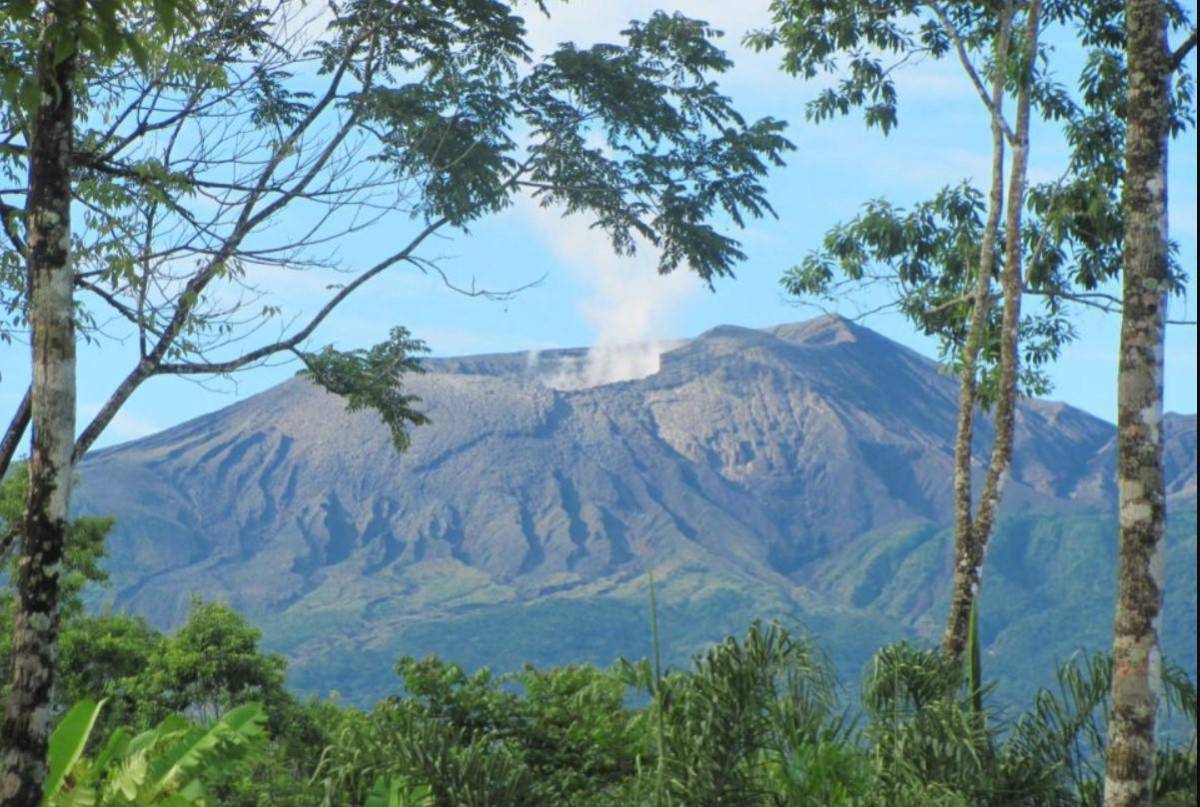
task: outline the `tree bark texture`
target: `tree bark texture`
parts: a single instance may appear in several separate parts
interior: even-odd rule
[[[987,218],[981,242],[972,313],[961,367],[956,431],[954,485],[955,499],[955,570],[968,563],[973,540],[972,472],[974,421],[976,414],[978,357],[986,337],[987,319],[991,303],[991,276],[996,256],[996,242],[1003,205],[1005,144],[1003,113],[1004,88],[1002,71],[996,71],[991,90],[992,174]],[[949,621],[943,640],[944,652],[955,657],[962,657],[967,627],[956,624],[957,609]],[[1011,2],[1006,8],[995,49],[997,65],[1007,62],[1011,28]]]
[[[974,518],[965,532],[957,537],[950,610],[943,645],[944,653],[955,658],[961,658],[966,647],[971,609],[978,595],[985,552],[994,524],[1001,496],[1003,479],[1011,463],[1018,392],[1020,310],[1023,286],[1022,213],[1027,180],[1033,55],[1037,50],[1041,20],[1041,0],[1031,0],[1026,15],[1026,52],[1022,56],[1025,71],[1018,91],[1016,124],[1012,140],[1012,156],[1005,211],[1005,247],[1001,281],[1003,304],[1000,340],[999,385],[995,410],[993,444],[983,487]],[[956,467],[956,487],[961,469],[961,464]]]
[[[75,344],[73,324],[73,276],[70,252],[70,163],[72,150],[74,47],[59,49],[62,37],[74,37],[75,3],[65,0],[44,5],[36,68],[40,96],[31,131],[26,228],[32,356],[31,416],[33,431],[29,469],[30,481],[18,561],[10,691],[0,737],[4,750],[0,800],[7,807],[40,806],[46,773],[51,691],[55,669],[58,626],[59,576],[64,548],[75,424]]]
[[[1165,8],[1161,0],[1128,0],[1126,7],[1127,53],[1129,76],[1124,207],[1123,306],[1118,377],[1118,455],[1119,547],[1113,649],[1112,708],[1109,729],[1104,803],[1110,807],[1150,804],[1154,759],[1154,733],[1160,675],[1159,626],[1163,592],[1163,538],[1166,519],[1162,431],[1163,405],[1163,352],[1169,271],[1166,205],[1166,176],[1170,71]]]

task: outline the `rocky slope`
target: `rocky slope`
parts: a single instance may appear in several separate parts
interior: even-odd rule
[[[646,570],[652,566],[681,625],[712,611],[712,630],[689,631],[680,649],[690,649],[728,620],[760,613],[797,614],[884,633],[932,630],[948,557],[942,532],[950,515],[955,384],[925,358],[845,319],[825,318],[762,330],[721,326],[662,354],[659,372],[639,380],[569,391],[544,384],[587,359],[582,350],[430,360],[428,373],[407,382],[434,423],[415,431],[411,451],[396,456],[384,428],[372,414],[345,414],[343,402],[298,378],[248,400],[146,439],[96,453],[82,463],[78,509],[118,516],[106,604],[138,610],[162,626],[178,622],[193,594],[227,599],[264,624],[268,639],[293,654],[302,680],[319,690],[339,686],[331,661],[348,653],[424,652],[422,629],[511,613],[509,628],[473,626],[472,631],[519,630],[521,619],[543,608],[574,613],[566,604],[642,603]],[[1028,400],[1019,409],[1015,467],[1005,490],[1005,513],[1104,519],[1113,507],[1114,426],[1063,404]],[[1167,421],[1169,478],[1174,509],[1195,510],[1196,491],[1195,415]],[[926,582],[908,605],[886,605],[845,582],[884,573],[922,547]],[[982,468],[991,434],[986,417],[979,431],[977,464]],[[560,630],[604,631],[587,620]]]

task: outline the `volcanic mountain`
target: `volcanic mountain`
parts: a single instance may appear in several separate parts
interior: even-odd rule
[[[108,563],[114,583],[97,604],[135,610],[163,627],[179,623],[194,595],[228,600],[262,626],[268,643],[291,656],[293,684],[365,702],[391,691],[390,660],[435,651],[473,666],[598,661],[647,652],[647,571],[655,575],[669,655],[678,659],[758,616],[796,618],[818,635],[850,676],[877,645],[903,636],[934,638],[948,597],[955,382],[924,357],[844,319],[828,317],[760,330],[723,325],[662,353],[658,372],[636,380],[582,388],[556,383],[588,362],[586,349],[429,360],[426,373],[405,379],[433,423],[415,429],[410,451],[396,454],[387,430],[373,413],[346,414],[344,402],[299,377],[247,400],[144,439],[94,453],[81,466],[76,508],[118,517]],[[1015,457],[1002,508],[1005,515],[985,572],[982,625],[989,650],[1024,653],[1018,665],[1051,664],[1079,646],[1102,645],[1111,618],[1115,531],[1115,426],[1063,404],[1026,399],[1018,409]],[[1173,526],[1167,648],[1195,673],[1196,416],[1171,416],[1166,421]],[[977,467],[984,467],[992,429],[985,415],[977,432]]]

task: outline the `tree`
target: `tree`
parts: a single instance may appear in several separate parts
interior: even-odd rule
[[[112,727],[131,722],[139,713],[138,696],[149,688],[140,682],[153,669],[151,662],[164,638],[141,618],[119,614],[87,614],[83,596],[85,588],[108,586],[109,578],[101,564],[106,555],[106,540],[116,521],[110,517],[81,516],[71,520],[67,527],[59,593],[60,628],[55,677],[49,710],[54,714],[85,698],[103,697],[107,704],[100,721]],[[21,463],[0,484],[0,535],[20,523],[27,498],[28,474]],[[0,591],[0,668],[7,669],[11,664],[16,603],[11,591]],[[11,554],[4,558],[0,571],[9,581],[15,578],[18,560]],[[0,682],[0,693],[6,701],[9,681]],[[167,709],[151,709],[158,718],[166,715]]]
[[[1005,475],[1011,463],[1016,405],[1019,394],[1049,390],[1043,367],[1074,334],[1066,312],[1069,302],[1110,308],[1115,300],[1101,285],[1119,273],[1121,146],[1123,139],[1123,33],[1111,20],[1121,12],[1119,3],[1085,4],[1058,1],[944,3],[778,0],[772,4],[773,28],[749,37],[760,48],[783,46],[785,70],[811,79],[823,72],[839,73],[839,79],[807,105],[809,119],[820,121],[862,107],[866,123],[887,133],[898,121],[894,70],[917,56],[957,58],[989,115],[992,146],[991,185],[986,195],[964,180],[906,211],[882,199],[868,203],[862,215],[829,231],[822,246],[784,276],[784,287],[793,295],[831,299],[844,296],[849,286],[887,285],[895,306],[924,333],[939,336],[943,354],[959,379],[954,468],[955,541],[953,587],[943,646],[948,656],[962,658],[972,606],[977,597],[986,547],[995,523]],[[1028,184],[1029,130],[1034,115],[1061,126],[1072,151],[1057,181]],[[1055,24],[1078,36],[1087,53],[1076,94],[1053,77],[1054,53],[1041,34]],[[978,498],[973,496],[973,445],[979,407],[992,408],[995,433]],[[1190,125],[1190,86],[1181,83],[1172,102],[1172,128]],[[1024,297],[1039,296],[1042,309],[1032,314],[1021,309]],[[1004,108],[1011,97],[1017,110],[1011,122]],[[1172,18],[1181,22],[1184,13],[1173,5]],[[1013,156],[1005,179],[1007,149]]]
[[[113,518],[85,517],[74,518],[67,526],[62,568],[59,573],[59,611],[63,625],[73,634],[64,648],[64,656],[58,659],[59,667],[66,670],[66,675],[55,681],[52,696],[52,711],[69,704],[86,694],[96,694],[99,689],[77,694],[72,687],[74,683],[87,681],[86,690],[100,683],[100,676],[89,676],[87,669],[114,669],[109,663],[113,652],[124,643],[118,637],[123,626],[107,625],[108,629],[117,628],[116,632],[102,638],[90,629],[92,620],[84,615],[83,589],[90,584],[105,585],[109,579],[100,564],[105,554],[105,541],[114,524]],[[20,464],[0,484],[0,535],[21,522],[27,498],[28,476],[24,464]],[[12,661],[16,601],[11,592],[0,590],[0,668],[8,669]],[[14,556],[8,554],[0,565],[0,572],[9,580],[14,580],[19,570]],[[6,679],[0,685],[0,693],[7,702],[9,683]]]
[[[73,304],[74,279],[70,259],[71,158],[74,129],[73,87],[78,37],[77,2],[48,2],[41,13],[35,72],[39,99],[30,129],[28,191],[25,209],[33,379],[30,390],[30,417],[33,427],[27,503],[21,533],[22,562],[17,574],[17,603],[13,632],[12,673],[0,742],[5,751],[0,792],[6,804],[35,805],[41,801],[46,762],[59,610],[58,574],[65,544],[75,424],[75,346]]]
[[[57,563],[61,556],[71,469],[143,382],[160,375],[221,376],[282,355],[297,358],[319,384],[380,412],[399,448],[420,416],[397,385],[419,345],[401,328],[376,349],[344,353],[309,349],[310,338],[329,314],[366,283],[399,264],[440,272],[419,250],[437,232],[460,228],[509,206],[520,193],[593,219],[620,252],[632,252],[640,237],[659,249],[662,273],[685,265],[710,283],[743,257],[738,244],[711,221],[718,212],[736,223],[771,211],[759,179],[789,146],[776,120],[745,121],[711,78],[730,67],[705,23],[661,13],[630,25],[622,42],[583,49],[568,44],[536,63],[526,43],[524,22],[508,4],[494,0],[359,0],[328,6],[323,28],[303,25],[292,2],[218,0],[184,15],[182,2],[61,1],[44,3],[38,16],[22,2],[5,6],[1,158],[9,175],[29,174],[28,184],[0,198],[10,250],[0,256],[0,285],[13,327],[32,327],[35,371],[27,405],[19,406],[0,445],[0,475],[32,417],[34,436],[27,521],[19,535],[21,555],[13,688],[5,730],[8,777],[30,803],[42,777],[57,624]],[[74,333],[97,337],[97,319],[111,315],[124,321],[137,353],[94,419],[74,438]],[[255,274],[278,268],[345,270],[316,314],[249,348],[244,342],[283,312],[255,296]],[[336,266],[329,245],[373,230],[389,233],[378,243],[399,246],[366,267]],[[127,33],[131,15],[154,24],[154,45]],[[25,72],[40,77],[28,114],[18,102]],[[67,217],[72,203],[84,212],[83,228],[72,234]],[[28,262],[28,280],[13,267]]]
[[[1128,90],[1128,133],[1125,144],[1123,305],[1118,378],[1118,455],[1119,543],[1117,596],[1113,644],[1112,700],[1104,793],[1105,804],[1112,807],[1151,804],[1155,756],[1154,733],[1162,674],[1158,629],[1164,588],[1163,541],[1167,513],[1163,465],[1163,355],[1168,296],[1171,280],[1167,218],[1167,154],[1170,129],[1172,75],[1196,43],[1196,32],[1174,53],[1168,49],[1169,6],[1161,0],[1128,0],[1125,13]]]
[[[156,722],[171,713],[190,714],[203,723],[210,722],[235,706],[252,701],[262,703],[271,713],[275,705],[291,699],[283,686],[286,663],[282,656],[262,653],[257,645],[262,634],[229,606],[218,602],[203,602],[193,601],[186,623],[152,650],[138,684],[141,704],[147,715],[141,722]]]
[[[710,222],[716,211],[735,220],[770,211],[758,179],[790,147],[772,118],[746,123],[711,80],[731,64],[710,40],[716,33],[700,22],[661,13],[626,30],[624,43],[580,49],[568,44],[535,65],[524,39],[524,23],[506,3],[441,0],[402,3],[362,0],[341,6],[318,38],[291,16],[295,6],[240,0],[205,12],[196,30],[171,42],[170,55],[151,55],[146,72],[119,62],[88,80],[88,106],[112,120],[82,133],[76,196],[89,213],[77,277],[81,328],[110,313],[126,321],[139,350],[132,367],[76,442],[75,458],[81,457],[136,388],[155,375],[224,375],[280,355],[298,358],[319,381],[324,375],[365,385],[398,369],[362,356],[327,373],[331,356],[304,348],[334,308],[372,279],[401,264],[437,274],[439,267],[419,250],[435,233],[467,226],[527,193],[541,203],[592,216],[621,252],[633,251],[639,236],[658,248],[663,273],[685,264],[710,283],[743,257],[737,243]],[[343,272],[314,316],[249,349],[241,343],[284,312],[257,296],[255,273],[280,267]],[[367,267],[338,266],[327,247],[342,237],[385,231],[389,245],[407,228],[411,236]],[[417,346],[404,333],[388,342],[396,352],[411,353]],[[410,423],[401,407],[383,405],[399,429]],[[17,164],[25,160],[25,148],[10,146],[3,151]],[[19,325],[20,303],[9,303]]]
[[[908,218],[885,203],[871,205],[863,218],[830,234],[827,255],[814,255],[784,279],[792,293],[827,293],[833,276],[831,256],[853,280],[862,280],[869,262],[902,264],[901,278],[939,282],[936,305],[959,318],[951,328],[928,317],[928,301],[903,300],[905,312],[928,330],[949,331],[959,365],[959,399],[955,446],[955,553],[953,590],[944,646],[947,653],[958,659],[965,649],[969,616],[979,585],[983,555],[999,501],[1001,479],[1011,460],[1016,396],[1022,279],[1021,264],[1023,200],[1027,173],[1032,70],[1041,31],[1041,2],[1034,0],[1024,10],[1024,30],[1014,35],[1019,11],[1012,1],[992,10],[978,7],[984,4],[893,3],[880,8],[876,3],[776,2],[772,7],[775,29],[751,40],[760,47],[784,44],[786,70],[812,77],[821,69],[833,70],[835,52],[850,56],[850,75],[834,89],[826,90],[809,106],[808,115],[818,120],[864,105],[866,122],[888,132],[896,122],[896,93],[887,68],[866,53],[869,46],[904,58],[921,51],[940,58],[954,50],[989,112],[992,138],[992,169],[986,223],[979,222],[980,195],[969,188],[949,189]],[[977,508],[973,511],[971,487],[974,421],[980,390],[980,355],[988,347],[997,358],[994,391],[996,429],[991,457]],[[1011,126],[1003,110],[1010,79],[1016,91],[1016,124]],[[991,282],[998,265],[1002,290],[998,334]],[[990,42],[991,56],[982,73],[992,75],[989,89],[974,62]],[[1006,184],[1004,175],[1006,144],[1013,149],[1011,172]],[[921,14],[918,38],[908,30],[910,14]],[[998,12],[993,19],[982,15],[986,9]]]
[[[8,4],[5,21],[37,30],[29,81],[5,82],[9,101],[24,101],[27,166],[23,244],[17,236],[27,267],[28,315],[31,339],[32,384],[17,416],[33,423],[27,501],[20,529],[21,557],[17,572],[17,604],[13,625],[12,674],[0,739],[5,754],[0,789],[6,804],[39,804],[42,800],[59,620],[59,574],[64,554],[75,436],[75,390],[74,275],[71,248],[72,165],[74,160],[76,70],[82,41],[93,44],[98,54],[113,55],[129,42],[116,18],[116,0],[46,0],[37,11],[27,2]],[[4,438],[5,466],[15,441]],[[13,238],[13,225],[5,208],[5,228]],[[167,0],[161,7],[174,10],[176,0]]]
[[[110,735],[122,730],[137,732],[151,730],[172,714],[189,716],[207,724],[227,710],[255,701],[263,706],[271,742],[250,770],[216,770],[207,780],[221,804],[258,804],[260,792],[270,793],[269,799],[303,789],[303,782],[312,771],[312,749],[324,747],[330,741],[321,721],[322,710],[334,708],[331,704],[301,704],[284,688],[282,657],[259,649],[259,633],[227,605],[196,602],[182,627],[167,636],[150,626],[142,617],[116,613],[89,614],[83,607],[84,586],[106,586],[109,581],[98,563],[104,555],[104,539],[114,523],[110,518],[78,517],[69,524],[62,581],[59,650],[50,710],[56,716],[79,702],[101,700],[105,706],[95,717],[94,735]],[[20,467],[0,484],[0,530],[22,513],[27,476]],[[0,593],[0,667],[10,663],[14,598],[6,591]],[[15,566],[10,555],[2,571],[10,577]],[[6,697],[7,682],[0,683],[0,701]]]

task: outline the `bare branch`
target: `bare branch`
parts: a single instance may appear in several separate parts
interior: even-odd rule
[[[379,262],[337,291],[303,328],[286,338],[248,352],[234,359],[221,362],[203,362],[161,363],[153,374],[226,374],[253,364],[280,352],[296,350],[302,342],[306,340],[337,306],[365,283],[387,269],[401,262],[410,262],[413,251],[431,235],[448,222],[443,218],[428,225],[400,251]]]
[[[954,45],[960,61],[983,103],[992,117],[996,119],[1010,144],[1014,141],[1014,135],[993,95],[990,95],[973,63],[972,63],[962,36],[945,11],[939,3],[929,3],[930,7],[946,30]],[[1003,62],[998,60],[996,70],[1003,73]]]
[[[491,289],[477,288],[473,277],[469,288],[463,287],[454,283],[444,271],[435,262],[413,256],[404,259],[415,266],[423,272],[432,271],[439,276],[445,286],[453,292],[469,297],[486,299],[492,301],[506,301],[525,291],[537,287],[548,277],[544,274],[536,279],[516,287],[497,291]]]
[[[306,325],[290,337],[262,347],[225,362],[168,364],[163,361],[168,348],[183,325],[178,313],[186,306],[182,303],[176,313],[176,318],[161,336],[157,345],[124,379],[76,441],[74,452],[75,462],[79,461],[119,410],[141,383],[154,374],[220,374],[232,372],[281,352],[292,350],[311,335],[324,319],[347,297],[369,280],[395,264],[408,259],[416,248],[427,238],[448,222],[443,218],[429,224],[400,251],[376,264],[338,291]]]
[[[31,388],[27,387],[26,391],[0,443],[0,479],[6,474],[18,446],[28,426],[31,415]]]
[[[1184,61],[1190,53],[1197,45],[1197,29],[1193,28],[1190,34],[1181,45],[1172,52],[1168,60],[1168,73],[1173,73],[1181,67]]]
[[[23,215],[24,211],[20,208],[4,203],[0,200],[0,222],[6,235],[13,246],[14,250],[21,254],[25,254],[25,245],[19,234],[13,224],[12,219],[13,214]]]
[[[1035,289],[1027,286],[1023,292],[1032,296],[1066,300],[1110,314],[1121,314],[1123,310],[1123,301],[1119,296],[1103,292],[1072,292],[1062,288],[1046,289]],[[1197,326],[1197,320],[1181,319],[1167,319],[1164,324],[1179,326]]]

